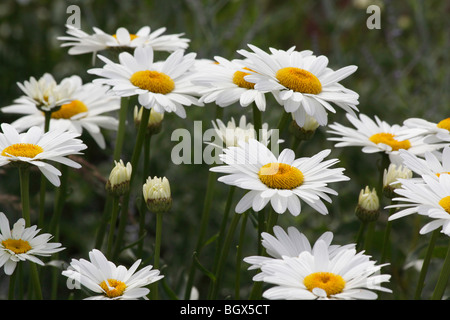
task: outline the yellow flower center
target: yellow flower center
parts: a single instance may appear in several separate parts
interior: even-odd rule
[[[443,198],[439,201],[439,204],[446,212],[450,214],[450,196],[447,196]]]
[[[449,131],[450,131],[450,118],[447,118],[443,120],[438,123],[437,126],[438,128],[445,129]]]
[[[126,288],[126,284],[123,282],[118,280],[112,279],[108,279],[108,286],[105,281],[104,281],[100,283],[100,287],[104,290],[106,296],[110,298],[114,298],[123,295],[124,292]]]
[[[260,181],[270,188],[275,189],[293,189],[301,185],[304,180],[304,176],[302,172],[298,169],[292,166],[282,163],[270,163],[265,165],[259,170],[258,174]]]
[[[144,70],[146,71],[138,71],[133,74],[130,79],[130,82],[137,87],[155,93],[167,94],[173,91],[175,87],[174,81],[167,75],[163,73],[156,71]]]
[[[255,85],[254,83],[249,82],[244,79],[244,77],[250,74],[242,71],[236,71],[233,75],[233,80],[232,78],[233,83],[240,87],[248,89],[254,89]],[[251,69],[245,68],[243,68],[249,70]]]
[[[131,41],[139,37],[135,34],[130,34],[130,39]],[[111,35],[117,40],[117,35],[115,34]]]
[[[19,144],[14,144],[9,146],[6,148],[1,152],[1,156],[5,156],[9,157],[13,156],[20,157],[24,157],[33,158],[38,154],[44,151],[43,148],[37,145],[25,143],[17,143]]]
[[[322,90],[322,86],[320,81],[315,75],[310,72],[303,69],[292,67],[287,67],[281,69],[276,72],[276,77],[282,85],[294,91],[303,93],[314,94],[319,94]]]
[[[25,253],[30,250],[32,249],[28,241],[26,241],[19,239],[7,239],[2,241],[2,245],[7,249],[12,251],[16,254],[20,254]]]
[[[304,278],[303,282],[306,288],[311,291],[315,288],[319,288],[323,289],[326,293],[328,297],[342,292],[345,287],[346,283],[344,279],[339,275],[333,273],[327,272],[317,272],[309,275]]]
[[[59,110],[56,111],[51,113],[51,117],[54,119],[70,119],[75,115],[89,111],[87,107],[82,101],[78,100],[73,100],[73,101],[67,104],[62,105]]]
[[[392,151],[398,151],[399,149],[403,149],[408,150],[411,146],[411,144],[409,140],[407,140],[399,141],[395,139],[393,134],[389,133],[378,133],[373,135],[368,139],[372,142],[376,144],[382,143],[388,145],[392,148]]]

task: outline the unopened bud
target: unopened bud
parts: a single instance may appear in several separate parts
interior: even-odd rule
[[[122,160],[118,161],[120,162],[115,161],[115,166],[112,170],[110,174],[109,178],[106,184],[106,190],[112,194],[118,196],[125,194],[129,190],[130,178],[131,180],[132,167],[130,163],[125,166]]]
[[[306,114],[305,117],[306,117],[304,125],[300,127],[295,120],[292,121],[290,127],[290,131],[297,139],[302,140],[307,140],[311,139],[319,125],[315,118],[310,116]]]
[[[156,111],[152,108],[151,108],[148,122],[147,131],[150,134],[156,134],[160,132],[162,126],[162,122],[164,118],[164,114]],[[137,127],[139,127],[142,117],[143,107],[139,108],[135,105],[134,114],[134,122]]]
[[[400,165],[390,164],[387,170],[384,170],[383,179],[383,194],[388,198],[392,199],[395,195],[394,190],[401,187],[401,183],[397,179],[408,179],[412,178],[412,171],[406,167]]]
[[[355,211],[356,215],[361,221],[366,222],[370,222],[375,221],[378,219],[380,211],[379,208],[380,207],[379,200],[375,188],[371,190],[367,185],[366,188],[361,190],[359,196],[358,200],[358,204]]]
[[[145,184],[143,186],[143,195],[147,205],[148,209],[152,212],[156,213],[167,212],[171,208],[172,202],[169,180],[165,177],[161,178],[156,177],[152,178],[148,177]]]

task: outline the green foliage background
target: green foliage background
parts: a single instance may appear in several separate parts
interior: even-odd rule
[[[302,1],[246,0],[196,0],[120,1],[116,0],[64,1],[3,0],[0,4],[0,107],[11,104],[21,93],[16,84],[50,71],[57,80],[76,73],[86,81],[93,80],[86,70],[92,67],[92,55],[70,56],[55,37],[65,34],[68,4],[77,4],[81,10],[81,28],[90,34],[94,26],[112,34],[122,25],[132,32],[147,24],[153,29],[167,27],[166,33],[184,33],[191,41],[188,51],[197,53],[198,58],[212,59],[216,55],[230,59],[241,57],[235,52],[251,43],[265,50],[271,47],[285,50],[294,45],[299,50],[310,49],[329,58],[331,68],[337,69],[347,65],[358,65],[358,71],[342,83],[360,94],[360,111],[370,116],[376,115],[390,123],[401,123],[408,117],[422,117],[433,122],[448,117],[449,85],[449,41],[450,37],[449,2],[436,0],[385,1],[319,0]],[[202,108],[189,107],[187,120],[166,113],[162,132],[153,138],[151,149],[151,175],[167,176],[172,186],[173,208],[164,218],[162,258],[166,284],[180,295],[196,242],[208,175],[209,166],[204,164],[188,164],[174,165],[170,160],[171,150],[179,141],[171,141],[171,132],[177,128],[185,128],[193,132],[193,121],[203,120],[203,129],[209,128],[215,116],[215,105],[208,105]],[[324,230],[335,232],[334,244],[346,244],[354,241],[360,223],[353,214],[359,191],[367,185],[378,186],[380,156],[364,154],[357,148],[335,149],[327,139],[326,128],[320,128],[314,137],[300,146],[296,156],[310,156],[325,148],[333,149],[331,157],[339,157],[351,181],[336,185],[339,194],[328,207],[331,214],[323,217],[305,206],[299,218],[286,214],[278,218],[282,226],[294,225],[307,235],[312,243]],[[104,183],[112,167],[112,150],[114,146],[114,133],[105,132],[110,142],[105,150],[99,150],[88,136],[82,136],[89,147],[82,159],[83,169],[69,173],[70,187],[60,227],[60,240],[66,248],[57,258],[67,263],[73,258],[87,258],[87,253],[93,248],[97,227],[102,214],[105,196]],[[391,266],[393,295],[381,295],[385,299],[410,299],[414,291],[419,273],[412,268],[403,268],[406,264],[422,257],[430,235],[419,236],[418,231],[425,221],[417,217],[408,217],[394,223],[392,233]],[[0,209],[14,222],[20,216],[18,173],[13,168],[2,167],[0,171]],[[224,208],[228,187],[217,182],[206,239],[212,239],[218,230]],[[423,296],[430,296],[448,240],[442,236],[439,240]],[[372,241],[366,252],[378,260],[387,214],[384,210],[373,230]],[[235,251],[231,250],[220,298],[233,298]],[[366,9],[371,3],[381,6],[381,29],[368,30]],[[256,254],[256,231],[251,221],[247,224],[244,256]],[[149,214],[147,218],[146,263],[151,263],[155,217]],[[263,116],[263,121],[275,127],[281,114],[281,108],[272,100]],[[132,207],[126,241],[131,244],[136,238],[138,208]],[[128,161],[132,150],[135,131],[130,113],[124,156],[124,161]],[[254,272],[246,271],[247,266],[242,263],[242,299],[248,295]],[[206,268],[210,267],[215,248],[212,240],[202,251],[199,260]],[[251,120],[251,110],[235,106],[224,109],[224,120],[244,114]],[[208,278],[198,270],[195,284],[202,298],[207,294]],[[134,259],[133,250],[126,250],[118,262],[129,266]],[[38,200],[39,180],[36,172],[31,188],[34,202]],[[343,111],[330,115],[329,122],[347,123]],[[58,298],[65,299],[72,294],[61,279]],[[53,207],[54,189],[49,187],[48,206],[49,218]],[[0,122],[12,122],[17,116],[0,113]],[[289,147],[291,139],[286,130],[281,138],[285,139],[284,147]],[[7,284],[7,277],[1,272],[0,283]],[[237,189],[234,205],[243,193]],[[97,58],[96,65],[102,66]]]

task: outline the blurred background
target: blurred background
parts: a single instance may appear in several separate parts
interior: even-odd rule
[[[188,52],[196,52],[199,59],[211,59],[216,55],[229,59],[241,57],[235,52],[251,43],[265,50],[271,47],[285,50],[293,46],[298,50],[310,49],[317,55],[327,55],[330,68],[336,69],[349,65],[358,65],[357,72],[340,83],[360,94],[359,112],[372,116],[376,115],[391,124],[401,124],[406,118],[421,117],[433,122],[448,117],[449,100],[450,2],[435,0],[384,1],[356,0],[323,0],[285,1],[263,0],[195,0],[121,1],[115,0],[75,1],[1,0],[0,8],[0,109],[22,94],[16,83],[50,72],[58,80],[77,73],[85,82],[94,79],[85,71],[93,66],[91,54],[70,56],[55,37],[65,35],[65,24],[70,15],[66,10],[69,5],[78,5],[81,11],[81,29],[90,34],[95,26],[112,35],[118,27],[124,26],[132,33],[146,25],[154,29],[167,27],[166,34],[181,33],[191,40]],[[196,242],[208,176],[209,165],[203,164],[174,164],[169,160],[172,148],[179,142],[171,140],[171,133],[177,128],[185,128],[193,133],[194,121],[203,121],[203,129],[210,128],[215,115],[215,106],[188,107],[186,120],[166,113],[162,132],[151,140],[151,175],[166,176],[172,184],[173,208],[164,218],[163,242],[161,255],[166,283],[177,293],[181,293]],[[335,186],[339,193],[328,206],[330,214],[322,217],[305,205],[300,217],[295,218],[285,213],[278,221],[281,226],[294,225],[307,235],[311,242],[328,229],[335,234],[334,243],[342,245],[353,242],[360,224],[354,214],[359,192],[364,186],[378,187],[380,155],[363,154],[359,148],[334,149],[327,137],[326,128],[319,128],[312,139],[303,143],[297,151],[297,156],[311,156],[327,147],[333,149],[330,157],[338,157],[352,181]],[[112,152],[114,145],[114,134],[105,131],[108,143],[106,150],[101,150],[86,136],[87,151],[83,159],[83,169],[71,172],[69,192],[60,227],[60,240],[66,248],[58,257],[67,263],[72,258],[87,258],[87,253],[93,248],[97,227],[102,214],[105,196],[104,183],[112,167]],[[420,236],[418,231],[425,221],[411,217],[393,224],[391,253],[394,295],[381,296],[386,299],[409,299],[415,287],[418,273],[413,266],[417,259],[422,259],[430,235]],[[4,167],[0,171],[0,208],[13,222],[20,216],[20,203],[17,171]],[[216,183],[206,240],[217,234],[224,208],[228,186]],[[377,260],[386,222],[387,212],[383,212],[373,231],[372,245],[366,252]],[[447,241],[444,237],[439,239],[424,297],[434,288],[435,279]],[[233,297],[235,254],[232,247],[227,274],[220,298]],[[256,254],[256,230],[250,221],[247,226],[244,256]],[[366,23],[371,14],[365,11],[370,5],[377,5],[381,10],[381,29],[369,29]],[[223,121],[244,115],[251,121],[251,108],[243,109],[236,105],[224,109]],[[274,127],[280,116],[280,111],[274,100],[263,115],[263,121]],[[146,253],[151,261],[155,217],[149,214],[147,220]],[[242,263],[242,298],[247,296],[252,284],[253,271],[246,271],[247,266]],[[128,243],[136,239],[137,210],[131,210],[127,231]],[[208,269],[214,254],[214,244],[207,244],[198,259]],[[194,284],[203,298],[208,287],[208,279],[198,270]],[[340,109],[329,117],[329,123],[338,122],[349,125]],[[134,258],[130,249],[119,262],[129,266]],[[70,294],[62,279],[59,298],[66,299]],[[135,131],[130,113],[127,134],[131,142]],[[11,122],[18,116],[0,113],[0,122]],[[37,199],[39,183],[37,178],[31,187]],[[48,207],[51,212],[53,191],[49,186]],[[125,145],[124,155],[131,155],[132,142]],[[233,207],[243,194],[242,190],[236,190]],[[285,147],[290,147],[290,136],[284,131]],[[7,283],[6,275],[0,272],[0,283]],[[97,58],[95,66],[102,66]]]

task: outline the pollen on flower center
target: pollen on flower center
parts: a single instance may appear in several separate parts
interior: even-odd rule
[[[29,243],[30,242],[20,239],[7,239],[2,241],[2,245],[7,249],[10,250],[16,254],[20,254],[25,253],[31,249],[33,249],[32,248]]]
[[[104,281],[100,283],[100,287],[104,290],[106,296],[110,298],[114,298],[123,295],[124,292],[127,286],[124,282],[114,279],[108,279],[108,284]]]
[[[51,113],[51,117],[54,119],[70,119],[74,116],[81,113],[87,112],[88,110],[87,106],[81,101],[79,100],[73,100],[73,101],[67,104],[62,105],[59,110],[56,111]]]
[[[254,89],[255,85],[254,83],[249,82],[244,79],[244,77],[250,74],[242,71],[236,71],[233,75],[233,80],[232,78],[233,83],[240,87],[248,89]],[[243,68],[249,70],[251,69],[245,68]]]
[[[439,201],[439,204],[446,212],[450,214],[450,196],[447,196],[443,198]]]
[[[302,172],[298,169],[292,166],[282,163],[269,163],[260,168],[258,174],[260,181],[270,188],[275,189],[287,189],[291,190],[301,185],[304,180],[304,176]]]
[[[373,135],[368,139],[372,142],[376,144],[382,143],[388,145],[392,148],[392,151],[398,151],[399,149],[403,149],[408,150],[411,146],[411,144],[409,140],[407,140],[399,141],[395,139],[393,134],[389,133],[378,133]]]
[[[139,37],[140,36],[138,36],[135,34],[130,34],[130,39],[131,41]],[[117,40],[117,35],[115,34],[111,35]]]
[[[326,293],[328,297],[342,292],[345,287],[346,283],[344,279],[339,275],[333,273],[327,272],[317,272],[309,275],[304,278],[303,282],[306,288],[311,291],[315,288],[319,288],[323,289]]]
[[[294,91],[303,93],[314,94],[319,94],[322,90],[322,86],[320,81],[315,75],[310,72],[303,69],[292,67],[287,67],[281,69],[276,72],[276,77],[282,85]]]
[[[446,118],[446,119],[440,121],[437,125],[438,128],[445,129],[449,131],[450,131],[450,118]]]
[[[175,84],[171,77],[161,72],[155,71],[146,70],[144,71],[138,71],[133,74],[130,79],[130,82],[137,87],[154,93],[167,94],[173,91],[175,87]]]
[[[40,153],[44,151],[43,148],[37,145],[26,143],[17,143],[19,144],[14,144],[7,147],[1,152],[1,156],[12,157],[10,156],[22,157],[33,158]]]

